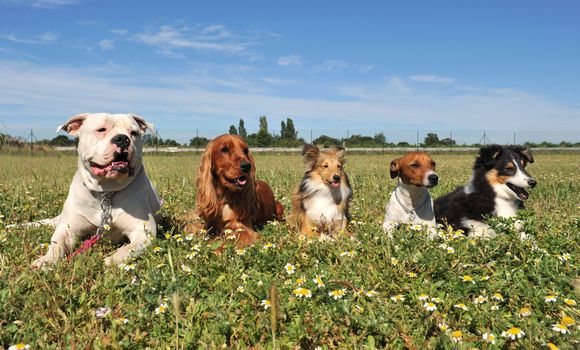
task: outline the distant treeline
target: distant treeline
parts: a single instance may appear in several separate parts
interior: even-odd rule
[[[306,143],[305,139],[299,137],[292,118],[281,121],[279,134],[269,132],[267,116],[260,116],[259,121],[259,130],[255,133],[248,133],[242,117],[237,126],[233,125],[229,127],[228,133],[238,135],[245,139],[251,147],[300,147]],[[414,147],[416,143],[402,142],[390,142],[383,133],[379,132],[372,136],[367,136],[355,134],[345,138],[334,138],[323,134],[312,141],[313,144],[323,146],[338,146],[356,148],[406,147]],[[156,134],[148,134],[143,135],[143,144],[148,147],[175,147],[186,146],[198,148],[204,148],[211,140],[201,136],[192,137],[187,144],[182,144],[173,139],[167,138],[163,139]],[[479,147],[481,144],[463,144],[459,145],[450,137],[440,139],[436,133],[428,133],[419,147],[433,147],[450,148],[455,146],[468,147]],[[76,146],[79,140],[63,135],[59,135],[50,140],[39,140],[34,144],[53,146]],[[541,147],[580,147],[580,143],[574,143],[563,141],[559,143],[545,142],[525,142],[524,145],[534,148]],[[21,138],[0,133],[0,145],[23,146],[27,141]]]

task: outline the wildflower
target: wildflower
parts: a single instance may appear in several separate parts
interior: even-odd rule
[[[563,262],[567,262],[571,260],[571,254],[567,253],[565,253],[561,255],[557,255],[557,258]]]
[[[560,323],[556,324],[553,324],[552,326],[552,330],[557,331],[555,332],[561,333],[565,335],[565,334],[569,333],[568,327],[567,326]]]
[[[417,275],[415,272],[407,272],[408,277],[414,278],[418,276]]]
[[[107,307],[100,307],[95,310],[95,314],[96,318],[105,318],[111,311],[111,309]]]
[[[435,304],[430,302],[425,302],[427,303],[424,303],[423,307],[428,311],[433,311],[437,309],[437,308]]]
[[[575,300],[571,299],[565,299],[563,300],[566,305],[571,306],[576,306],[577,304]]]
[[[161,247],[157,246],[153,248],[152,251],[155,252],[161,252],[163,249]]]
[[[503,298],[502,294],[498,293],[494,293],[492,296],[492,300],[493,299],[497,301],[502,301],[504,300],[504,296]]]
[[[549,342],[545,345],[551,350],[558,350],[559,348],[554,344],[550,342]]]
[[[398,259],[397,259],[393,257],[391,259],[391,263],[393,266],[397,266],[399,262]]]
[[[127,271],[134,270],[136,266],[136,264],[134,263],[131,263],[127,264],[123,265],[125,266],[121,266],[124,264],[122,264],[118,266],[123,267],[125,271]]]
[[[379,293],[378,292],[374,290],[370,290],[370,291],[365,292],[365,295],[368,297],[372,297],[370,298],[377,296]],[[404,298],[402,295],[398,295],[401,297],[401,301],[405,299]]]
[[[441,298],[437,297],[433,297],[432,296],[431,301],[437,304],[439,304],[443,302],[443,300]]]
[[[519,311],[519,315],[522,317],[527,317],[531,315],[531,309],[530,309],[526,307],[522,307]]]
[[[110,225],[106,224],[104,225],[103,226],[103,230],[107,232],[110,231],[111,227]]]
[[[161,303],[154,311],[156,315],[160,314],[164,314],[167,310],[168,307],[166,303]]]
[[[336,300],[343,298],[346,294],[346,289],[341,289],[337,290],[334,290],[329,292],[328,295],[332,297],[335,301]]]
[[[460,342],[462,338],[462,331],[460,330],[458,330],[451,333],[453,343],[454,342]]]
[[[276,244],[268,243],[264,245],[262,249],[264,250],[268,250],[277,247],[274,245]]]
[[[266,310],[271,307],[271,303],[270,300],[266,299],[262,300],[260,305],[265,309],[263,310]]]
[[[503,332],[502,331],[502,336],[510,339],[513,340],[519,339],[525,336],[525,332],[521,329],[516,327],[512,327],[507,330]]]
[[[452,254],[455,253],[455,249],[452,247],[448,246],[446,249],[446,250],[448,254]]]
[[[396,294],[398,295],[395,295],[389,298],[396,303],[396,302],[403,301],[405,300],[404,296],[400,294]]]
[[[560,322],[560,324],[567,326],[570,326],[575,325],[575,320],[568,316],[563,316]]]
[[[322,280],[322,276],[318,275],[317,274],[313,280],[313,282],[318,286],[316,287],[321,288],[325,287],[325,285]]]
[[[188,241],[190,241],[194,239],[195,237],[196,236],[192,233],[190,233],[186,235],[185,238]]]
[[[475,284],[475,282],[471,276],[469,275],[465,275],[462,277],[462,281],[465,282],[472,282],[470,283]]]
[[[177,234],[173,236],[173,238],[176,242],[180,243],[183,242],[183,239],[181,234]]]
[[[129,319],[125,318],[118,318],[114,321],[118,324],[128,324],[130,322]]]
[[[491,311],[495,311],[499,310],[499,306],[497,305],[492,305],[490,308]]]
[[[350,257],[354,257],[356,253],[357,252],[351,251],[343,251],[345,252],[341,252],[339,256],[343,257],[344,256]]]
[[[481,295],[478,296],[478,297],[473,300],[474,304],[482,304],[487,301],[487,298]]]
[[[438,327],[441,331],[446,332],[449,328],[449,327],[445,322],[444,324],[443,322],[438,324]]]
[[[297,296],[299,298],[311,298],[312,296],[312,294],[310,290],[308,289],[299,287],[293,290],[293,294]]]
[[[306,281],[307,280],[303,277],[301,277],[296,280],[296,285],[299,286],[303,285]]]
[[[285,269],[286,273],[290,275],[290,274],[294,274],[296,270],[295,266],[289,263],[288,262],[285,266]]]
[[[490,279],[492,277],[488,276],[482,276],[480,279],[480,281],[486,281]]]
[[[364,308],[358,305],[355,305],[355,312],[360,313],[364,312]]]
[[[238,286],[236,290],[238,291],[236,292],[242,293],[246,290],[245,289],[241,284],[240,286]]]
[[[485,332],[482,336],[482,339],[487,343],[493,344],[492,345],[496,343],[496,338],[494,334]]]
[[[418,300],[422,301],[430,299],[428,298],[430,297],[426,294],[421,294],[417,296]]]
[[[17,350],[26,349],[30,349],[30,345],[22,343],[17,343],[19,344],[12,345],[7,349],[10,350]]]
[[[201,247],[199,243],[195,244],[195,245],[191,247],[191,250],[198,252],[201,250]]]
[[[293,283],[292,279],[287,279],[284,281],[284,285],[291,285]]]
[[[231,229],[225,229],[224,232],[224,234],[229,235],[233,233],[234,231]]]
[[[557,296],[553,295],[547,295],[545,298],[545,302],[547,303],[554,302],[557,300]]]
[[[192,269],[190,267],[183,264],[181,266],[182,272],[183,270],[186,274],[190,274],[192,273]]]
[[[192,251],[187,254],[186,253],[186,258],[189,260],[193,260],[194,257],[198,255],[198,252],[196,251]]]
[[[246,249],[242,248],[238,249],[235,250],[236,254],[241,256],[245,255],[246,251]]]
[[[468,311],[468,306],[467,308],[466,304],[462,303],[457,303],[459,304],[455,304],[454,307],[460,309],[465,310],[463,311]]]

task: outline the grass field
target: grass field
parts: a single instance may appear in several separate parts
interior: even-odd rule
[[[474,240],[448,233],[434,240],[426,240],[426,233],[402,228],[388,241],[380,228],[387,200],[396,182],[388,177],[387,165],[397,154],[348,156],[347,168],[354,190],[351,231],[358,240],[339,239],[335,242],[303,241],[279,221],[265,226],[260,243],[241,251],[231,247],[219,257],[212,252],[216,244],[197,236],[187,236],[171,228],[138,258],[123,268],[105,268],[103,258],[115,248],[103,242],[69,263],[63,262],[44,272],[28,268],[33,259],[45,253],[52,231],[48,228],[5,230],[5,224],[58,216],[77,164],[74,155],[38,157],[0,155],[0,279],[0,348],[23,342],[36,349],[89,348],[133,349],[142,348],[277,348],[288,349],[367,348],[548,349],[549,343],[563,349],[580,348],[580,296],[572,284],[579,277],[580,241],[580,154],[537,154],[528,171],[539,181],[521,216],[538,249],[532,249],[532,243],[520,241],[508,222],[494,221],[490,223],[503,234],[491,241]],[[162,213],[170,219],[195,206],[195,183],[199,155],[145,155],[145,166],[165,203]],[[291,191],[305,170],[299,155],[257,155],[258,177],[269,182],[288,211]],[[468,181],[474,154],[435,154],[441,184],[431,191],[434,198]],[[484,333],[493,334],[495,345],[483,337]],[[510,329],[516,340],[501,336]]]

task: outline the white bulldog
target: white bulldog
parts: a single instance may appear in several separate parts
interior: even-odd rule
[[[83,237],[93,234],[101,225],[108,225],[103,236],[117,244],[127,239],[129,243],[123,246],[104,260],[106,265],[122,263],[149,245],[156,235],[156,223],[154,215],[160,208],[160,202],[153,186],[147,177],[142,164],[142,148],[141,135],[148,129],[153,130],[153,125],[136,115],[131,114],[83,113],[74,116],[56,130],[65,130],[71,135],[79,138],[78,153],[78,169],[74,177],[61,215],[50,221],[54,224],[55,230],[47,253],[32,263],[32,267],[38,268],[46,264],[53,264],[73,251],[77,242]],[[110,213],[103,222],[103,211],[110,208]],[[110,206],[102,202],[103,196],[110,198]]]

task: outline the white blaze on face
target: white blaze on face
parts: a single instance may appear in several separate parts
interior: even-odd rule
[[[521,163],[519,163],[514,159],[512,157],[512,161],[516,167],[516,172],[514,176],[511,177],[506,181],[516,186],[524,188],[530,188],[529,181],[532,178],[526,174],[522,167]]]
[[[429,180],[429,176],[435,174],[433,175],[437,175],[435,171],[431,170],[429,170],[424,174],[423,181],[423,186],[431,186],[431,182]]]

